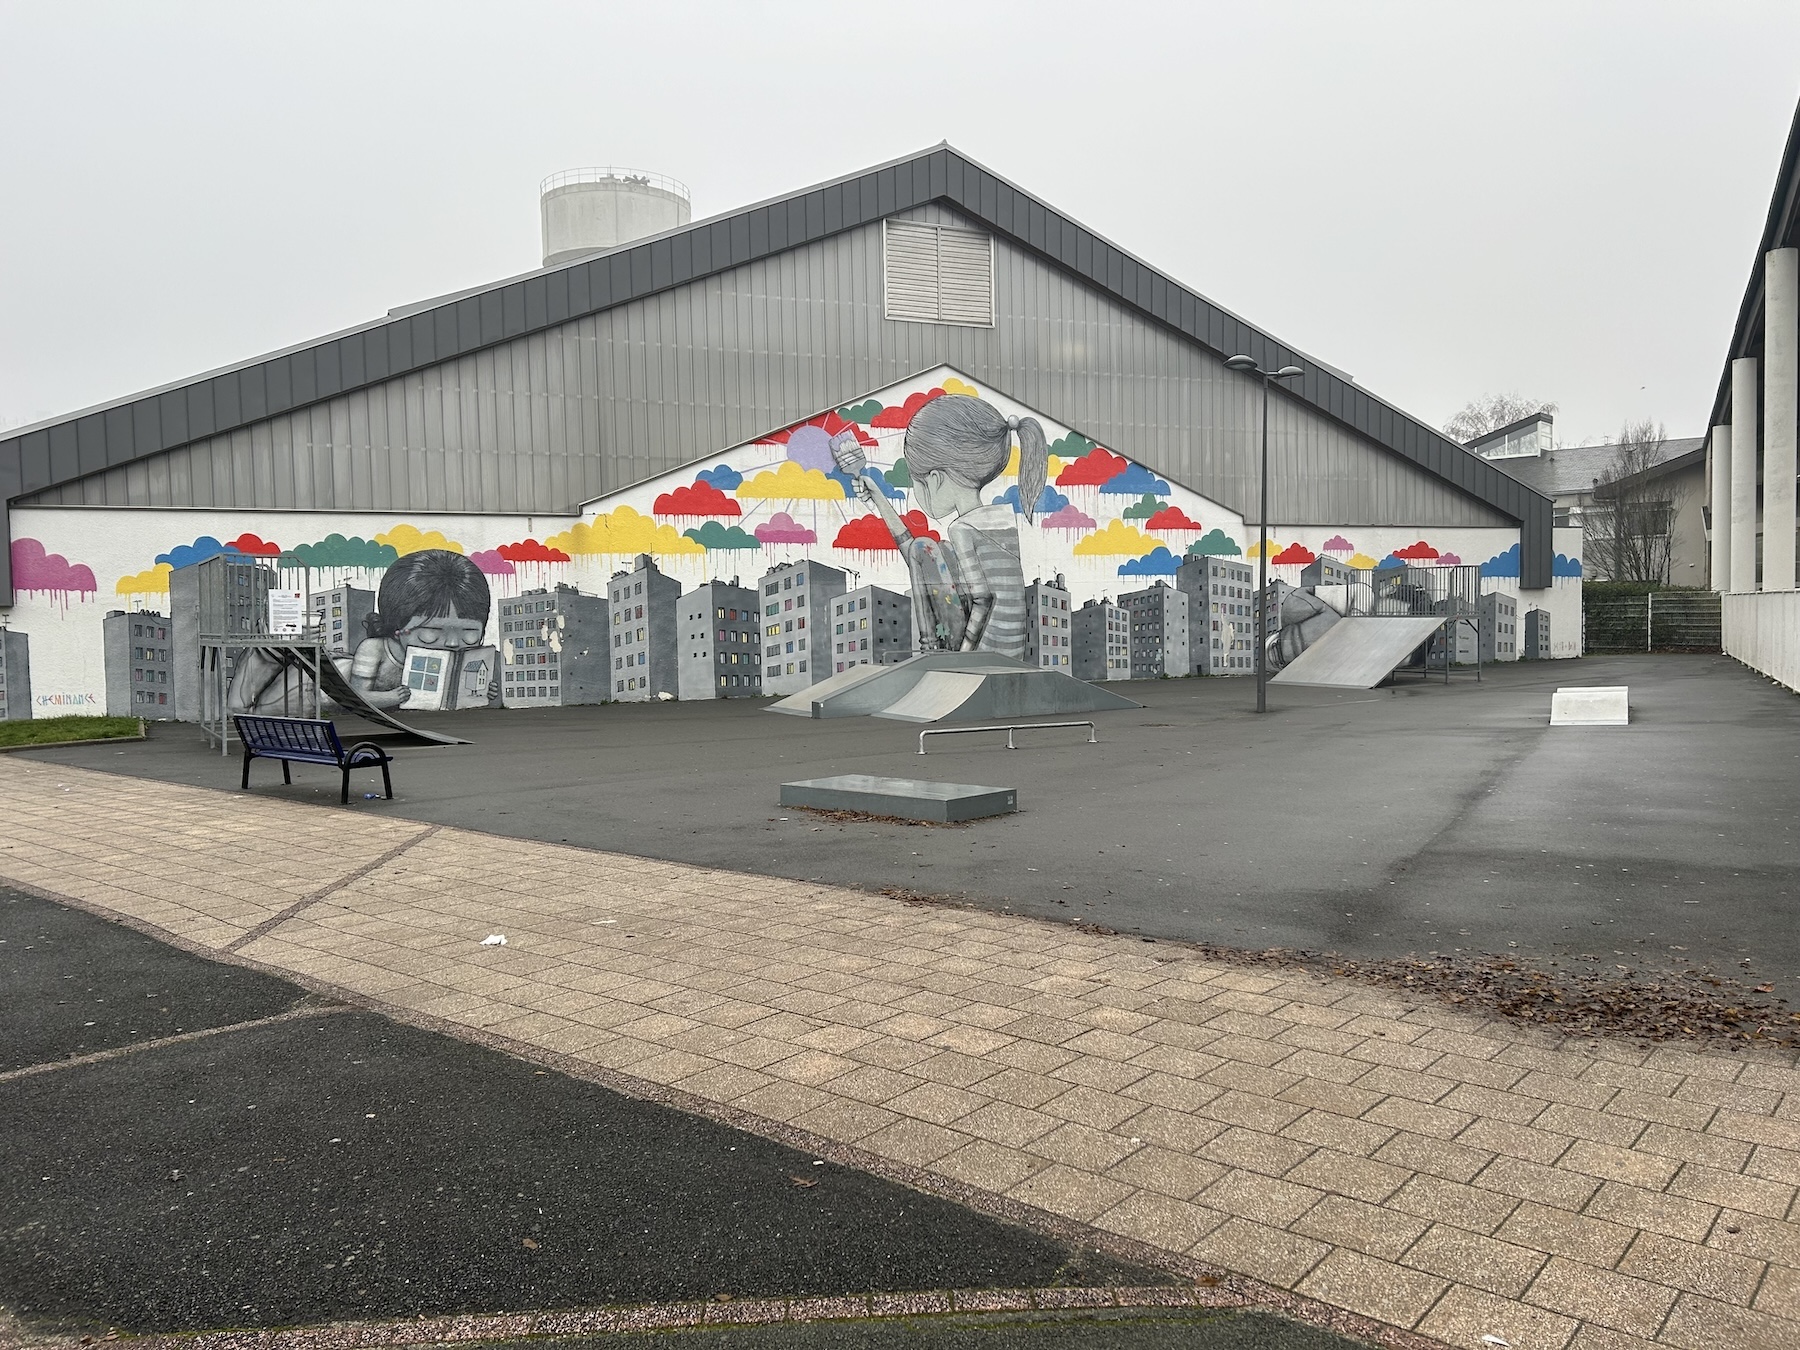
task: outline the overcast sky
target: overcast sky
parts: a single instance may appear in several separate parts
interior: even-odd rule
[[[0,0],[0,426],[56,415],[367,320],[393,307],[539,265],[538,180],[559,168],[610,163],[672,174],[691,185],[697,219],[945,141],[1288,343],[1315,354],[1434,426],[1485,390],[1558,401],[1558,436],[1571,444],[1615,434],[1624,418],[1654,417],[1676,435],[1702,434],[1800,87],[1800,3],[1397,2],[908,4],[458,3],[120,4]]]

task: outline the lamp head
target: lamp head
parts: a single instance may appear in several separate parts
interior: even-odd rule
[[[1303,375],[1304,373],[1303,369],[1297,366],[1288,365],[1273,373],[1275,378],[1288,378]]]
[[[1224,363],[1226,368],[1242,372],[1253,372],[1257,369],[1255,359],[1247,355],[1239,354],[1227,358]]]

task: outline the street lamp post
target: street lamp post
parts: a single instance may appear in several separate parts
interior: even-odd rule
[[[1234,355],[1225,361],[1226,368],[1260,377],[1262,388],[1258,564],[1258,584],[1256,590],[1256,711],[1260,714],[1266,712],[1267,660],[1268,635],[1267,631],[1268,477],[1268,400],[1271,380],[1291,378],[1305,373],[1300,367],[1289,365],[1272,372],[1259,369],[1254,358],[1247,355]]]

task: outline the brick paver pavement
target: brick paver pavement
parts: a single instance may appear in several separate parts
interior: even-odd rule
[[[197,950],[227,953],[426,1021],[586,1066],[630,1091],[729,1112],[729,1118],[1058,1226],[1083,1225],[1180,1272],[1228,1271],[1446,1343],[1488,1350],[1493,1336],[1520,1350],[1800,1346],[1800,1075],[1793,1057],[1556,1041],[1494,1020],[1308,973],[1252,971],[1200,959],[1177,946],[1086,934],[1000,914],[913,906],[861,892],[431,827],[379,816],[13,761],[0,764],[0,877],[153,927]]]

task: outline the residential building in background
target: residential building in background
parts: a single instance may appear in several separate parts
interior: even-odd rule
[[[1554,528],[1605,529],[1610,513],[1594,510],[1596,483],[1618,471],[1621,451],[1617,444],[1556,447],[1551,414],[1539,413],[1497,429],[1468,443],[1466,449],[1494,463],[1496,468],[1552,500]],[[1630,489],[1639,504],[1661,504],[1660,528],[1667,532],[1668,577],[1654,579],[1681,586],[1708,585],[1708,527],[1706,518],[1705,437],[1666,439],[1646,447],[1646,456],[1654,462],[1630,477]],[[1611,580],[1603,561],[1609,550],[1588,543],[1583,546],[1584,576],[1591,580]]]
[[[1036,578],[1027,586],[1025,594],[1027,617],[1027,648],[1024,659],[1030,664],[1043,668],[1057,668],[1072,672],[1072,597],[1061,574],[1048,583]]]
[[[678,691],[682,700],[749,697],[761,694],[761,626],[757,593],[734,578],[729,583],[719,580],[707,581],[681,597],[678,612],[679,668]]]
[[[1252,675],[1255,668],[1254,565],[1233,557],[1204,556],[1187,558],[1176,574],[1176,587],[1190,597],[1190,658],[1192,673],[1219,676]],[[1278,631],[1278,619],[1269,631]]]
[[[1078,678],[1091,681],[1125,680],[1131,677],[1129,617],[1126,610],[1105,598],[1087,601],[1073,616],[1074,658],[1072,673]]]
[[[1190,602],[1186,593],[1159,580],[1145,589],[1120,595],[1119,605],[1127,611],[1130,633],[1130,671],[1133,679],[1187,676],[1189,672],[1190,633]]]
[[[338,586],[315,592],[310,597],[310,624],[312,632],[323,644],[325,655],[333,657],[353,656],[357,646],[367,635],[365,620],[375,609],[376,595],[373,590],[349,586]]]
[[[25,633],[9,629],[0,629],[0,720],[30,718],[34,715],[31,694],[29,638]]]
[[[832,598],[830,608],[831,674],[859,665],[890,664],[906,661],[915,653],[911,598],[872,584]]]
[[[126,611],[108,611],[103,621],[103,647],[106,687],[106,711],[109,716],[137,717],[149,720],[173,720],[175,716],[174,697],[173,648],[168,617],[156,611]]]
[[[644,701],[663,694],[679,696],[678,611],[681,589],[679,581],[662,573],[650,555],[638,555],[632,571],[615,573],[609,584],[613,700]]]
[[[559,584],[554,589],[538,588],[498,600],[501,702],[504,707],[574,706],[609,701],[613,694],[610,606],[608,598],[586,595],[573,586]]]
[[[830,602],[846,593],[846,572],[809,559],[798,563],[784,563],[762,576],[758,586],[763,661],[762,686],[764,694],[785,695],[798,692],[831,675]]]

